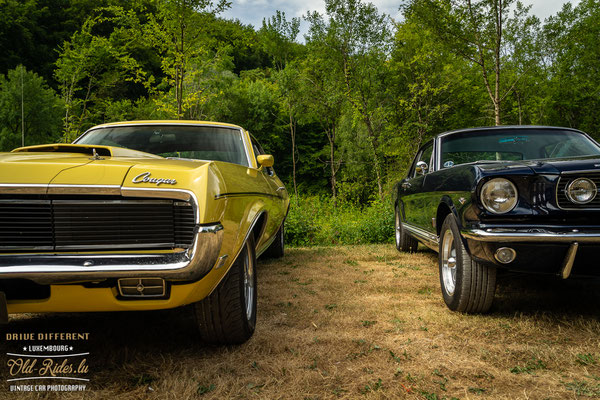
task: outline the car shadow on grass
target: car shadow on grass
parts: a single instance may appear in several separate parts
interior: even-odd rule
[[[125,388],[134,388],[141,385],[148,385],[160,375],[151,371],[168,359],[172,360],[202,357],[208,357],[221,350],[217,347],[203,344],[200,340],[190,308],[180,308],[171,310],[135,312],[65,313],[27,314],[11,318],[10,323],[0,328],[2,354],[15,353],[36,354],[35,350],[29,349],[29,345],[64,345],[73,346],[73,350],[54,354],[77,353],[90,352],[87,356],[90,384],[96,388],[114,385]],[[88,334],[88,339],[72,340],[50,340],[41,336],[49,333],[67,334],[76,333]],[[33,340],[17,340],[16,334],[33,334]],[[0,377],[5,378],[7,374],[7,368],[0,368]]]
[[[497,278],[497,288],[493,305],[489,313],[496,316],[512,316],[516,314],[531,315],[549,314],[557,318],[588,317],[600,319],[600,278],[592,278],[574,277],[564,280],[556,276],[551,276],[506,272],[499,271]],[[438,269],[437,259],[438,253],[424,246],[420,245],[418,252],[431,257],[432,263],[432,268]]]
[[[599,311],[600,301],[600,279],[571,278],[563,280],[556,277],[510,273],[498,274],[496,295],[491,313],[502,315],[513,315],[517,313],[528,315],[551,314],[558,318],[580,316],[598,318],[600,315]]]

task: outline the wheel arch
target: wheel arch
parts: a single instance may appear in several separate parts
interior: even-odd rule
[[[442,225],[447,215],[452,214],[456,219],[457,223],[460,229],[462,226],[461,221],[459,217],[457,209],[454,204],[452,200],[449,196],[443,196],[438,206],[436,213],[436,232],[439,237]]]
[[[459,231],[462,229],[463,225],[458,211],[454,203],[450,197],[446,195],[447,196],[443,196],[437,209],[436,216],[436,232],[440,241],[441,241],[441,230],[443,223],[445,219],[449,214],[453,215],[456,221]],[[470,256],[471,253],[467,241],[461,234],[460,238],[463,245]]]

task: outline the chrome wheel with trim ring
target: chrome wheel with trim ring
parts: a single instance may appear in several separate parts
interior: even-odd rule
[[[395,208],[395,242],[397,250],[399,251],[412,253],[417,251],[418,245],[418,241],[414,238],[410,236],[402,226],[401,214],[397,205]]]
[[[440,230],[439,257],[439,265],[440,283],[444,300],[450,310],[468,313],[483,313],[489,310],[493,301],[496,285],[496,267],[483,264],[473,260],[464,245],[456,219],[453,214],[447,214]]]
[[[247,251],[244,258],[244,295],[246,307],[246,316],[249,321],[255,312],[255,294],[254,296],[256,278],[255,280],[255,270],[254,261],[250,259]]]
[[[441,259],[442,279],[444,283],[443,287],[447,294],[451,296],[454,294],[456,283],[456,249],[454,243],[454,237],[451,229],[449,229],[444,232],[442,251],[440,255]]]

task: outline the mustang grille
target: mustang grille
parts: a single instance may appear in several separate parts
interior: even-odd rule
[[[565,190],[569,183],[578,178],[587,178],[593,181],[598,189],[600,186],[600,173],[593,173],[591,174],[575,174],[563,176],[560,177],[557,187],[557,203],[560,208],[567,209],[600,209],[600,195],[597,194],[595,198],[591,202],[584,204],[577,204],[570,201],[567,196]]]
[[[195,220],[193,207],[190,203],[167,200],[64,200],[0,200],[0,251],[53,250],[100,250],[121,249],[190,247],[194,237]]]

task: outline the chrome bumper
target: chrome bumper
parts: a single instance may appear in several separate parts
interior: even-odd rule
[[[590,232],[568,231],[553,231],[542,229],[518,230],[512,230],[499,228],[493,229],[470,229],[462,230],[461,233],[465,238],[477,241],[490,242],[516,242],[559,243],[570,243],[574,242],[583,243],[595,243],[600,244],[600,231]]]
[[[0,255],[0,279],[17,278],[29,279],[40,284],[64,283],[102,280],[110,278],[145,277],[157,277],[169,280],[194,281],[199,280],[215,266],[220,251],[223,238],[223,226],[219,223],[214,225],[204,226],[197,226],[197,233],[192,247],[186,250],[172,253],[108,254],[74,254],[24,254]]]

